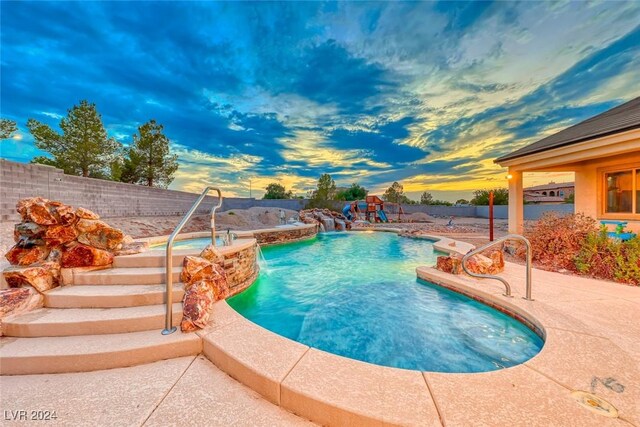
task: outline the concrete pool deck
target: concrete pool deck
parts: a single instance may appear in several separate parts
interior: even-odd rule
[[[296,425],[308,418],[322,424],[337,425],[412,425],[565,426],[640,425],[640,324],[636,321],[640,308],[640,288],[538,270],[533,271],[533,301],[524,301],[524,267],[508,262],[503,275],[512,283],[514,298],[502,297],[503,287],[499,282],[446,274],[427,267],[417,268],[419,277],[504,307],[540,325],[546,337],[545,345],[539,355],[520,365],[498,371],[472,374],[424,373],[373,365],[323,352],[279,336],[248,321],[222,301],[216,303],[209,327],[197,333],[203,340],[203,354],[133,367],[84,373],[0,377],[2,410],[37,409],[58,411],[58,424],[87,425]],[[612,404],[618,411],[618,418],[609,418],[579,405],[572,391],[590,392]],[[249,389],[228,377],[224,372],[253,389]],[[298,418],[282,408],[303,416]]]

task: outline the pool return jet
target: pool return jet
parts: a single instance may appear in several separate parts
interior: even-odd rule
[[[207,186],[171,234],[167,242],[166,251],[166,289],[165,293],[166,303],[166,310],[165,327],[161,334],[166,335],[173,334],[177,329],[173,324],[172,316],[173,317],[172,307],[173,301],[173,263],[172,252],[174,240],[195,212],[207,195],[209,191],[217,191],[218,203],[213,206],[211,210],[211,233],[212,245],[216,247],[215,214],[216,210],[222,206],[223,198],[220,189],[212,186]]]

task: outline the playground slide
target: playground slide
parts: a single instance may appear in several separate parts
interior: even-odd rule
[[[345,217],[350,220],[352,219],[351,209],[351,205],[349,204],[348,204],[343,208],[342,212]]]
[[[385,212],[382,210],[377,211],[378,215],[383,222],[389,222]]]

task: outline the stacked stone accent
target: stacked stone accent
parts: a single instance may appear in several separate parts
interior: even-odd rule
[[[254,238],[256,239],[258,244],[263,245],[279,244],[302,240],[315,236],[318,230],[318,227],[308,227],[303,226],[299,227],[295,227],[278,229],[273,230],[255,231],[253,233]]]

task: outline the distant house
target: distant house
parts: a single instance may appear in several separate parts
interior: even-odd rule
[[[529,187],[523,189],[524,197],[524,201],[527,203],[540,204],[554,204],[565,203],[566,198],[574,194],[574,189],[575,187],[573,182],[557,183],[551,182],[547,184]]]
[[[628,222],[628,228],[636,232],[640,231],[640,97],[632,100],[495,160],[495,162],[509,170],[509,232],[520,233],[523,227],[523,188],[522,177],[524,172],[575,172],[575,210],[601,220],[618,220]]]

